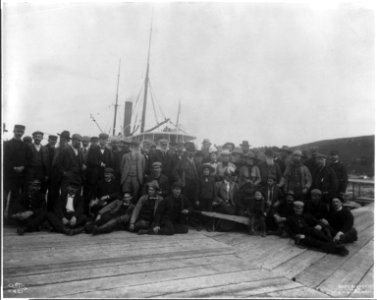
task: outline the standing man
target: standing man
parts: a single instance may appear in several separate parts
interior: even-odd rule
[[[210,153],[209,151],[212,144],[208,138],[207,138],[203,140],[202,145],[201,151],[203,155],[203,159],[204,161],[208,161],[209,159]]]
[[[146,194],[148,190],[148,183],[155,181],[158,183],[159,187],[159,195],[163,197],[164,199],[170,192],[170,185],[169,180],[163,173],[162,175],[163,166],[161,162],[154,162],[152,165],[152,174],[147,177],[145,182],[146,182],[144,190],[144,194]]]
[[[49,167],[49,154],[47,149],[40,144],[43,138],[43,132],[37,131],[32,134],[34,142],[30,147],[31,155],[31,159],[29,163],[29,167],[27,173],[27,180],[30,181],[37,180],[41,182],[42,186],[46,186],[46,182],[48,181]]]
[[[345,166],[339,159],[339,152],[336,150],[330,152],[330,165],[329,165],[334,171],[338,180],[338,188],[336,192],[341,198],[342,199],[344,199],[344,195],[346,191],[348,183],[348,175],[347,170]]]
[[[87,158],[90,146],[89,143],[90,145],[90,137],[88,136],[83,136],[82,139],[82,146],[81,150],[83,154],[84,161],[85,165],[87,162]]]
[[[275,177],[275,182],[280,182],[281,176],[282,176],[281,171],[279,165],[275,163],[273,150],[267,149],[265,152],[265,159],[264,161],[260,163],[259,167],[261,176],[261,182],[262,186],[266,186],[268,177],[272,175],[273,176]]]
[[[146,164],[144,155],[141,153],[138,142],[132,141],[130,147],[130,152],[123,155],[121,163],[121,177],[122,193],[128,193],[132,195],[133,201],[137,201],[139,198],[140,189],[143,183],[144,179],[144,175]]]
[[[155,161],[161,162],[163,166],[163,171],[161,172],[171,180],[172,174],[172,160],[173,156],[171,152],[169,150],[169,141],[166,139],[162,139],[160,140],[159,141],[159,147],[156,151],[152,159],[152,163],[157,162]]]
[[[240,145],[242,151],[244,155],[248,153],[250,149],[250,145],[249,145],[248,141],[244,140]]]
[[[99,136],[99,145],[90,147],[87,158],[87,169],[86,176],[88,184],[89,189],[89,193],[84,208],[85,212],[87,212],[88,206],[89,203],[87,201],[95,198],[98,183],[104,178],[104,172],[105,168],[113,168],[113,157],[110,149],[106,147],[109,136],[105,133],[101,133]]]
[[[286,168],[278,186],[280,187],[284,187],[284,192],[293,191],[293,192],[297,199],[306,199],[308,192],[312,185],[312,176],[308,168],[303,164],[301,160],[302,156],[302,152],[299,150],[295,150],[292,154],[292,159]]]
[[[52,167],[52,163],[55,153],[55,146],[57,142],[57,136],[53,135],[49,135],[48,140],[48,144],[42,147],[44,148],[48,158],[47,162],[48,168],[47,167],[48,171],[47,177],[48,176],[47,180],[44,185],[43,183],[41,189],[41,190],[44,195],[49,188],[51,184],[51,177],[52,173],[51,171]]]
[[[7,220],[8,214],[12,210],[14,202],[18,197],[24,189],[25,185],[26,168],[30,159],[30,149],[26,145],[21,139],[24,134],[25,130],[25,125],[15,125],[13,131],[14,135],[12,139],[4,143],[4,155],[3,159],[4,165],[4,200],[7,201],[10,191],[10,197],[8,202],[4,202],[4,216]]]
[[[59,147],[55,148],[54,155],[51,165],[51,174],[49,190],[48,196],[47,207],[48,212],[52,211],[56,201],[59,197],[62,180],[62,175],[59,169],[60,167],[59,163],[61,158],[61,156],[65,149],[70,146],[68,144],[70,140],[70,132],[65,130],[60,134]]]
[[[319,153],[316,156],[316,160],[317,166],[314,171],[313,178],[313,182],[312,189],[319,189],[322,193],[324,202],[325,201],[329,206],[332,198],[335,197],[338,190],[338,180],[334,170],[326,165],[326,155]]]

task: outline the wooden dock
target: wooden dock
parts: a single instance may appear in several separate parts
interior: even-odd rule
[[[4,228],[3,233],[3,296],[22,298],[137,298],[157,297],[161,298],[232,297],[240,298],[249,297],[315,298],[343,297],[366,298],[373,297],[373,276],[374,260],[373,251],[374,233],[373,204],[354,210],[355,224],[359,234],[358,242],[346,246],[350,252],[348,256],[342,257],[296,247],[291,240],[273,236],[262,237],[256,236],[249,236],[244,233],[227,233],[199,231],[190,231],[187,235],[162,236],[138,235],[126,232],[116,232],[105,235],[94,236],[83,234],[71,237],[53,233],[41,232],[18,236],[13,228]]]

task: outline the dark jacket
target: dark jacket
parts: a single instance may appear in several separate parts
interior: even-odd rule
[[[69,215],[69,214],[66,209],[67,201],[68,200],[67,195],[68,197],[67,192],[63,192],[60,196],[54,208],[54,214],[60,219]],[[81,192],[77,192],[74,198],[73,202],[73,206],[74,210],[73,215],[77,218],[83,214],[83,198],[78,194]]]
[[[181,195],[178,200],[171,195],[167,197],[167,198],[160,202],[157,208],[153,224],[156,226],[160,226],[164,224],[169,221],[173,223],[180,223],[182,215],[182,210],[186,208],[189,212],[193,209],[188,199],[183,195]]]
[[[48,149],[45,147],[41,146],[40,151],[38,152],[35,147],[33,143],[32,145],[30,145],[31,158],[29,163],[29,167],[27,171],[27,176],[29,180],[37,179],[43,181],[44,181],[46,176],[50,175],[50,159]]]
[[[143,193],[147,195],[148,189],[147,183],[154,181],[154,180],[158,182],[160,190],[159,194],[163,197],[166,197],[170,192],[170,185],[169,180],[167,176],[163,174],[161,174],[159,178],[155,178],[153,175],[153,174],[148,176],[145,182],[144,188],[143,189]]]
[[[21,140],[17,140],[13,138],[13,139],[9,140],[4,143],[4,152],[3,156],[4,170],[4,179],[6,182],[10,182],[14,180],[19,180],[24,178],[26,173],[27,168],[31,158],[31,152],[28,146]],[[20,173],[15,172],[13,167],[25,166],[24,171]]]
[[[353,227],[354,222],[354,218],[351,212],[347,207],[344,207],[339,211],[338,212],[331,210],[326,219],[329,223],[330,226],[338,232],[339,231],[346,233],[352,229]]]
[[[27,211],[33,211],[34,215],[36,215],[44,211],[46,211],[46,203],[45,199],[44,194],[38,191],[34,193],[30,194],[26,192],[22,194],[16,199],[16,203],[13,209],[13,210],[12,214]]]
[[[200,201],[199,209],[205,211],[211,211],[212,209],[212,203],[215,199],[216,195],[216,185],[215,180],[213,176],[203,176],[200,178],[199,185],[199,203]]]
[[[165,153],[164,154],[161,150],[157,149],[153,155],[153,156],[150,157],[150,165],[151,165],[155,162],[161,162],[162,164],[162,173],[170,179],[172,176],[173,158],[173,154],[169,151],[168,151]]]
[[[304,234],[304,235],[309,233],[311,229],[319,223],[313,216],[309,214],[305,214],[299,215],[293,214],[287,218],[287,222],[286,222],[288,234],[292,237],[293,237],[298,234]]]
[[[267,165],[267,164],[265,161],[260,164],[259,163],[259,167],[261,178],[261,184],[263,185],[267,185],[267,182],[268,176],[273,175],[275,176],[276,180],[274,181],[279,182],[280,182],[282,175],[282,173],[280,167],[278,163],[275,163],[271,166]]]
[[[120,190],[120,186],[119,182],[115,179],[113,179],[109,182],[106,182],[103,178],[99,183],[97,187],[97,198],[99,198],[99,199],[103,196],[108,196],[111,198],[105,201],[109,202],[108,203],[116,199],[122,199],[121,191]]]
[[[339,162],[338,162],[330,165],[330,169],[331,167],[334,171],[338,180],[338,186],[337,193],[345,193],[347,188],[348,182],[348,175],[347,170],[343,163]]]
[[[58,173],[62,176],[63,180],[73,179],[81,183],[82,179],[83,157],[81,151],[79,151],[77,157],[74,151],[71,146],[67,147],[62,149],[61,150],[58,157],[57,162]]]
[[[89,184],[95,184],[104,177],[104,169],[109,167],[113,169],[113,156],[111,150],[106,147],[104,149],[104,153],[102,154],[100,146],[96,146],[94,147],[90,147],[87,158],[87,179]],[[100,163],[104,163],[105,165],[103,168]]]
[[[323,218],[326,218],[328,214],[328,209],[326,203],[322,201],[319,201],[316,205],[313,201],[309,200],[308,200],[304,208],[304,211],[305,213],[313,215],[315,218],[319,220]]]
[[[338,190],[338,181],[335,173],[333,169],[329,167],[325,166],[323,167],[317,167],[314,172],[313,177],[312,189],[317,189],[321,190],[325,197],[328,197],[330,200],[332,196],[335,196]]]

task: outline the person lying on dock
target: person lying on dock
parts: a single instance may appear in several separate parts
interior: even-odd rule
[[[342,256],[346,256],[349,252],[343,245],[335,243],[322,229],[321,225],[319,225],[319,221],[309,214],[303,214],[304,208],[304,203],[301,201],[295,201],[293,205],[294,214],[287,219],[287,226],[288,232],[291,238],[295,240],[295,244],[301,247],[308,248],[316,250],[320,250],[327,253],[337,254]]]
[[[45,219],[46,215],[46,203],[43,192],[40,192],[41,187],[41,183],[38,179],[29,181],[27,191],[19,196],[16,200],[11,217],[16,221],[17,225],[17,233],[22,236],[25,232],[29,232],[38,231],[39,227]]]
[[[353,226],[354,218],[350,210],[346,207],[344,207],[342,201],[336,197],[332,199],[332,208],[326,218],[321,219],[321,224],[322,222],[324,228],[327,228],[330,232],[334,242],[341,244],[344,243],[351,243],[357,240],[357,231]]]
[[[138,201],[132,213],[130,221],[129,230],[131,231],[135,231],[141,234],[144,233],[148,233],[149,228],[152,226],[158,205],[163,199],[162,197],[157,194],[159,189],[158,183],[156,181],[148,182],[148,194],[141,197]]]
[[[99,211],[94,222],[88,222],[85,228],[85,232],[95,235],[102,233],[109,233],[117,229],[121,230],[125,230],[129,222],[134,206],[131,202],[132,197],[129,193],[125,193],[122,200],[117,199],[108,204]]]
[[[69,235],[73,235],[78,234],[84,231],[87,218],[83,211],[83,199],[80,195],[81,189],[81,185],[76,181],[68,181],[68,186],[64,189],[55,206],[53,212],[48,212],[47,217],[55,231]]]
[[[188,220],[189,214],[192,210],[190,202],[182,193],[182,186],[178,181],[172,185],[172,194],[158,204],[157,210],[154,219],[152,226],[148,230],[140,232],[139,233],[157,234],[164,235],[183,234],[188,233]]]

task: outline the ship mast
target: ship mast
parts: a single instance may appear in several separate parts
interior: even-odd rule
[[[114,115],[113,130],[113,136],[115,136],[116,124],[117,111],[118,105],[118,97],[119,83],[120,73],[121,59],[119,60],[118,71],[117,82],[116,99],[114,111]]]
[[[141,126],[140,132],[142,133],[144,132],[145,124],[145,120],[147,101],[148,86],[149,78],[149,69],[150,51],[151,45],[152,29],[152,25],[151,23],[149,42],[148,55],[147,62],[147,66],[145,79],[144,96],[142,113]]]

